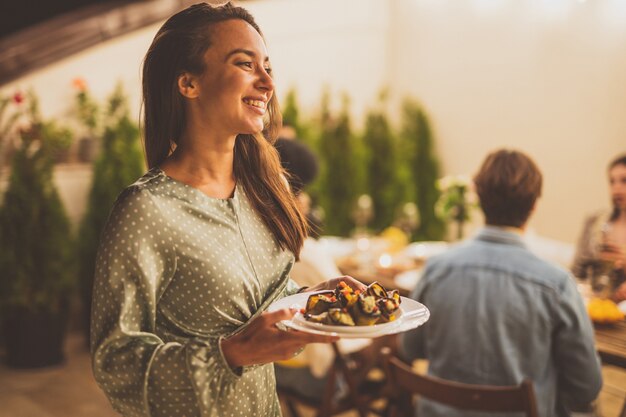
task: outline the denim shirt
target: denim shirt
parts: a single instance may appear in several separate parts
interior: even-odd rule
[[[592,327],[574,281],[568,272],[533,255],[525,246],[520,236],[501,228],[487,226],[475,237],[428,261],[423,277],[410,296],[424,304],[431,310],[430,320],[422,327],[402,335],[402,350],[407,359],[425,358],[429,360],[429,375],[469,384],[516,385],[526,378],[532,379],[536,393],[539,415],[543,417],[567,415],[563,408],[575,409],[591,403],[597,396],[602,385],[599,359],[596,352]],[[440,416],[495,416],[495,413],[464,412],[423,399],[418,402],[419,417]]]

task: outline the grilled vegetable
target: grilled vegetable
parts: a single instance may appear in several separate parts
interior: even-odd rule
[[[307,301],[306,308],[306,313],[313,315],[317,315],[327,311],[333,307],[337,307],[337,300],[333,291],[326,291],[320,293],[314,294],[310,296]]]
[[[393,321],[396,319],[396,312],[398,311],[400,304],[400,299],[398,295],[397,298],[392,297],[382,298],[378,299],[376,303],[381,313],[381,316],[379,322],[382,323]]]
[[[376,282],[372,283],[364,292],[353,289],[343,281],[332,291],[326,291],[311,295],[307,300],[306,307],[303,311],[305,319],[312,322],[333,325],[356,326],[354,325],[365,326],[389,322],[396,319],[401,300],[400,296],[397,290],[387,292],[383,286]]]
[[[351,326],[355,326],[355,323],[351,315],[345,310],[341,308],[333,308],[328,311],[328,316],[330,320],[330,324],[339,325]]]
[[[339,302],[340,306],[345,308],[349,308],[356,302],[358,297],[359,291],[355,291],[349,286],[345,282],[341,281],[339,285],[336,287],[335,292],[336,297]]]
[[[375,297],[362,294],[360,294],[356,303],[355,302],[350,311],[357,325],[372,325],[376,323],[381,316],[381,313],[378,306],[377,307]]]
[[[385,298],[388,296],[386,291],[382,285],[377,282],[374,282],[368,286],[366,292],[367,295],[371,295],[377,299],[381,298]]]

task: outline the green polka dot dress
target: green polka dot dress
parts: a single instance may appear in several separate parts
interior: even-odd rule
[[[219,340],[240,330],[277,298],[296,292],[298,287],[288,277],[294,255],[279,248],[270,232],[252,208],[241,187],[236,187],[234,197],[227,199],[211,198],[194,188],[172,179],[155,167],[121,194],[113,208],[102,236],[95,273],[92,316],[92,359],[95,378],[117,411],[125,416],[156,416],[160,417],[211,416],[229,417],[280,416],[272,363],[233,370],[227,365],[219,346]]]

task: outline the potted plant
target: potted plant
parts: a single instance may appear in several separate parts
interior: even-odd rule
[[[92,163],[96,156],[98,143],[97,139],[100,126],[100,108],[97,103],[88,90],[86,81],[78,76],[72,83],[76,91],[75,100],[76,105],[75,109],[75,113],[83,129],[82,136],[78,142],[78,161],[82,163]]]
[[[359,155],[358,144],[352,132],[349,110],[349,99],[344,95],[342,109],[338,117],[334,118],[330,115],[329,104],[329,97],[327,93],[323,96],[320,126],[319,149],[321,160],[320,191],[320,203],[327,214],[325,232],[332,235],[348,236],[354,227],[352,216],[354,205],[361,190],[361,176],[359,170]]]
[[[436,215],[435,206],[441,193],[437,187],[437,180],[439,176],[439,162],[435,154],[433,136],[427,116],[419,104],[411,100],[406,100],[403,104],[403,122],[400,137],[400,149],[407,167],[408,176],[408,183],[413,184],[413,190],[410,190],[411,197],[417,204],[420,222],[414,234],[413,238],[417,240],[442,240],[446,232],[445,223]]]
[[[14,367],[37,367],[55,364],[63,360],[63,341],[67,320],[67,301],[74,286],[71,255],[70,225],[52,178],[53,161],[58,153],[69,146],[72,133],[50,121],[43,121],[39,115],[35,98],[31,94],[29,111],[30,125],[19,132],[21,140],[13,157],[9,181],[0,212],[0,305],[5,341],[7,364]]]
[[[103,126],[100,152],[93,166],[92,184],[88,199],[87,209],[79,228],[77,253],[79,254],[79,278],[80,290],[83,308],[84,327],[87,342],[89,338],[89,322],[91,306],[91,299],[96,256],[100,235],[107,219],[110,210],[116,198],[121,191],[141,176],[144,171],[144,165],[140,142],[138,125],[130,118],[126,95],[119,84],[108,100],[107,106],[102,117],[97,123]]]
[[[372,197],[374,217],[372,224],[373,229],[380,231],[391,225],[394,220],[396,209],[401,205],[399,201],[401,197],[397,174],[396,140],[384,110],[386,98],[386,93],[382,91],[379,98],[378,108],[369,111],[366,118],[365,129],[363,136],[363,145],[367,151],[365,160],[367,193]]]

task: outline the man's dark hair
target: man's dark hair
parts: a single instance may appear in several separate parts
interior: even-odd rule
[[[542,174],[532,159],[519,151],[511,150],[498,150],[488,155],[474,179],[476,188],[487,225],[520,227],[526,223],[537,199],[541,195],[542,183]]]
[[[294,139],[279,138],[276,142],[275,146],[279,154],[281,163],[283,167],[289,174],[287,177],[292,190],[296,194],[300,193],[302,189],[312,182],[316,178],[319,169],[317,160],[315,155],[305,144],[301,143]]]

